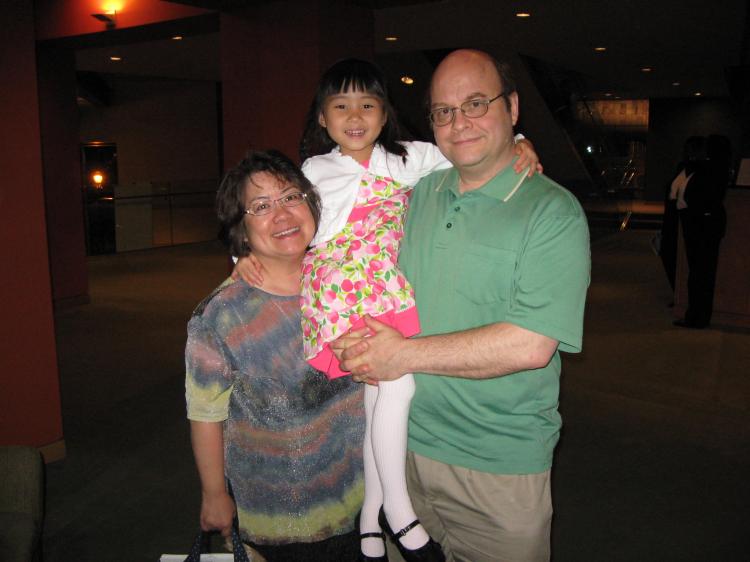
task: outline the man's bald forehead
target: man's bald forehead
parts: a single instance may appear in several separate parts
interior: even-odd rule
[[[487,62],[494,65],[493,58],[486,52],[475,49],[458,49],[448,54],[438,66],[438,69],[444,63],[448,63],[456,61],[473,62],[471,61],[482,62]]]
[[[432,90],[437,78],[441,78],[444,73],[449,72],[459,72],[469,66],[474,66],[479,68],[483,71],[489,71],[502,87],[503,81],[498,69],[498,62],[491,56],[483,51],[475,49],[460,49],[451,52],[439,63],[433,74],[430,85],[430,99],[432,96]]]

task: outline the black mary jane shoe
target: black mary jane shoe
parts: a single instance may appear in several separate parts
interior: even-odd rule
[[[400,542],[400,538],[404,537],[407,533],[421,523],[416,519],[397,532],[395,533],[391,530],[384,513],[382,507],[379,516],[379,523],[381,528],[385,530],[395,543],[400,553],[406,562],[445,562],[446,559],[439,544],[430,537],[426,544],[419,548],[414,550],[408,549]]]
[[[378,557],[374,557],[366,555],[360,551],[358,562],[388,562],[387,553],[382,556]],[[385,536],[383,532],[369,532],[360,534],[360,540],[366,538],[380,538],[385,544]]]

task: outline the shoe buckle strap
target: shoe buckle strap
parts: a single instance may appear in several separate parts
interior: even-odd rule
[[[368,538],[379,538],[384,540],[385,538],[384,533],[382,532],[369,532],[365,533],[361,533],[360,536],[361,539]]]
[[[395,534],[394,536],[400,539],[400,538],[404,537],[407,533],[415,527],[421,523],[418,521],[420,520],[416,519],[407,525]]]

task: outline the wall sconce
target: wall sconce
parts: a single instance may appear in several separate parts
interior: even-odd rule
[[[91,14],[92,17],[106,24],[106,29],[112,29],[116,27],[116,12],[114,11],[110,13],[99,13]]]
[[[95,189],[103,189],[104,175],[101,171],[97,170],[92,173],[91,178],[94,185]]]

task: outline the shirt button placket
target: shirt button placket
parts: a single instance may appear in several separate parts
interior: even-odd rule
[[[456,215],[460,210],[460,205],[454,205],[452,209],[448,213],[446,227],[446,229],[451,229],[454,225],[456,219]]]
[[[439,247],[448,248],[455,239],[455,235],[453,235],[458,218],[456,215],[461,208],[456,200],[449,202],[445,201],[445,207],[443,207],[443,223],[444,227],[439,231],[436,232],[436,241]]]

